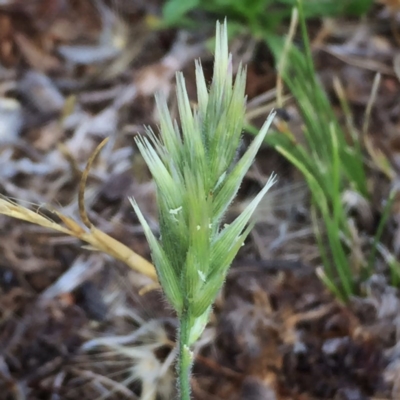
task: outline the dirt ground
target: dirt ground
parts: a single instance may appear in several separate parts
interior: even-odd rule
[[[190,95],[195,99],[194,58],[201,58],[206,74],[211,77],[213,57],[209,49],[215,22],[212,18],[194,31],[170,28],[159,31],[152,28],[152,18],[160,13],[162,1],[0,0],[0,194],[50,218],[54,209],[79,222],[79,183],[86,164],[98,144],[108,136],[110,141],[92,164],[85,191],[85,202],[89,220],[98,228],[149,260],[149,249],[128,197],[134,196],[154,229],[158,229],[154,185],[132,138],[144,131],[144,125],[157,126],[158,120],[153,97],[159,90],[170,96],[171,111],[177,110],[173,94],[175,71],[184,70]],[[194,400],[297,400],[330,399],[339,400],[400,399],[400,299],[398,289],[388,284],[387,267],[390,255],[396,259],[400,251],[400,203],[396,199],[382,239],[385,251],[377,258],[373,276],[362,285],[362,293],[345,305],[338,302],[325,288],[314,272],[321,263],[311,224],[309,191],[300,173],[272,149],[265,147],[259,154],[240,191],[239,200],[231,207],[230,219],[256,194],[273,171],[279,180],[257,211],[255,228],[234,263],[205,333],[195,348],[196,359],[192,383]],[[92,249],[79,239],[0,214],[0,399],[58,400],[87,399],[174,399],[175,318],[158,289],[149,289],[150,279],[109,256]],[[334,75],[340,79],[356,125],[361,132],[376,73],[381,74],[380,87],[370,115],[366,141],[366,162],[374,198],[368,207],[355,203],[354,222],[361,250],[369,246],[390,189],[397,186],[400,169],[400,8],[397,1],[377,3],[365,19],[342,18],[310,21],[310,32],[317,71],[341,122],[346,123],[332,83]],[[248,66],[249,121],[259,127],[275,104],[276,71],[272,55],[266,46],[245,34],[232,38],[231,48],[236,65],[242,59]],[[301,123],[294,100],[288,100],[285,110],[294,133],[300,132]]]

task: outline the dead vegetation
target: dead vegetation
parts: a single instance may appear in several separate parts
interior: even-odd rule
[[[140,1],[6,0],[0,6],[0,398],[11,399],[172,399],[174,391],[175,320],[158,291],[144,235],[127,197],[134,196],[153,229],[157,231],[154,188],[132,138],[143,131],[143,124],[158,125],[153,96],[157,90],[169,94],[174,83],[175,71],[185,69],[189,93],[194,87],[192,59],[200,56],[211,74],[212,56],[207,50],[206,40],[212,32],[152,29],[149,16],[160,11],[160,1]],[[400,252],[399,201],[396,197],[374,265],[374,274],[363,287],[363,296],[354,298],[349,305],[340,304],[328,293],[313,271],[321,262],[313,234],[309,209],[309,193],[300,173],[270,149],[263,149],[241,189],[240,201],[232,206],[232,215],[244,206],[273,170],[280,178],[276,186],[258,211],[255,228],[232,268],[225,287],[218,300],[211,322],[197,346],[193,391],[194,399],[364,400],[400,399],[400,301],[398,289],[389,285],[383,273],[387,264],[396,261]],[[341,82],[341,94],[349,102],[354,124],[362,130],[376,73],[382,75],[364,134],[369,163],[369,179],[374,195],[370,210],[351,198],[361,253],[367,245],[366,234],[377,229],[377,221],[390,189],[397,187],[400,168],[399,109],[398,1],[381,1],[365,20],[347,19],[312,21],[310,27],[317,70],[343,125],[348,121],[339,104],[333,76]],[[248,63],[249,121],[257,125],[276,104],[276,77],[272,57],[264,45],[245,35],[234,38],[232,46],[236,58]],[[294,102],[286,95],[281,115],[299,141],[301,121]],[[106,137],[108,141],[95,158],[95,151]],[[175,98],[170,98],[170,109],[176,110]]]

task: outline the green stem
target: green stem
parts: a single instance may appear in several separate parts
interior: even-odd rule
[[[189,337],[190,337],[191,326],[189,314],[186,309],[182,314],[180,318],[179,339],[178,372],[178,378],[179,400],[190,400],[190,395],[191,391],[190,384],[191,371],[192,367],[193,359],[192,353],[190,349]]]

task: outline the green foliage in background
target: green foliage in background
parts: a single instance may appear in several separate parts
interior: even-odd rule
[[[289,18],[293,7],[296,6],[296,0],[183,0],[169,0],[164,4],[163,11],[164,24],[171,26],[172,25],[194,24],[196,20],[195,12],[205,12],[210,14],[211,21],[215,17],[228,17],[229,23],[239,24],[249,29],[252,34],[258,36],[270,32],[274,33],[283,20]],[[343,15],[359,16],[367,12],[372,4],[373,0],[303,0],[305,17],[323,17]]]
[[[357,293],[359,280],[366,275],[364,270],[367,266],[354,266],[349,258],[352,236],[350,231],[348,211],[343,202],[344,191],[349,188],[364,198],[368,199],[367,179],[363,163],[363,155],[359,139],[356,134],[347,136],[338,122],[327,96],[318,80],[314,66],[307,32],[304,13],[300,4],[300,19],[303,42],[303,52],[290,43],[286,53],[282,41],[274,37],[267,38],[268,43],[280,65],[284,67],[280,72],[286,85],[296,101],[304,122],[303,132],[305,143],[301,145],[289,131],[267,136],[267,142],[290,161],[304,176],[311,191],[315,228],[324,267],[320,275],[326,285],[344,302]],[[318,219],[323,220],[323,227],[319,226]]]

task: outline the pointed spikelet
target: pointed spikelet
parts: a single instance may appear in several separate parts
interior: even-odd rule
[[[238,148],[240,144],[246,105],[245,91],[246,73],[242,65],[233,81],[232,60],[229,53],[226,23],[217,23],[214,74],[208,90],[200,62],[196,62],[197,107],[192,110],[182,73],[177,74],[177,94],[179,118],[179,126],[172,121],[165,98],[156,97],[160,121],[160,139],[149,130],[149,138],[136,138],[137,145],[151,172],[157,187],[157,199],[159,212],[160,240],[155,238],[136,203],[132,201],[133,206],[143,227],[150,246],[160,282],[166,296],[179,315],[183,313],[190,317],[190,342],[199,337],[207,321],[213,302],[225,279],[229,267],[251,228],[248,223],[257,205],[274,182],[272,177],[262,190],[234,222],[222,229],[220,225],[226,211],[236,194],[262,143],[274,116],[270,115],[260,132],[240,159],[236,161]]]

